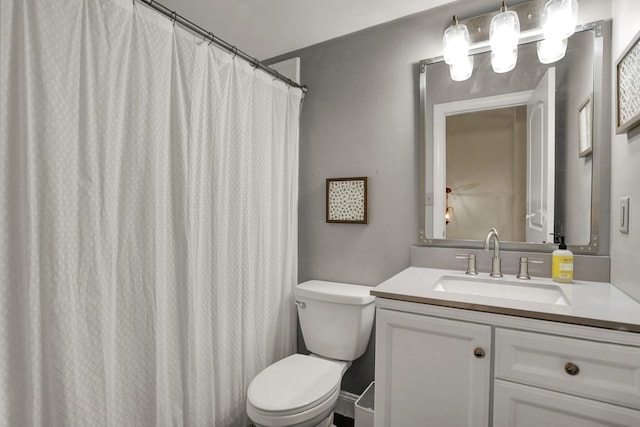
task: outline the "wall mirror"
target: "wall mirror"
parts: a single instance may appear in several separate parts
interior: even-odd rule
[[[610,119],[610,21],[600,21],[584,25],[569,39],[566,56],[556,63],[542,64],[538,61],[535,43],[541,36],[534,36],[520,40],[517,67],[511,72],[499,74],[493,72],[487,47],[473,50],[475,63],[472,78],[461,82],[451,81],[448,67],[440,57],[420,61],[420,99],[424,141],[422,157],[423,186],[421,243],[427,245],[474,248],[481,247],[488,230],[494,226],[500,231],[505,248],[514,250],[551,251],[557,247],[551,233],[562,233],[573,252],[588,254],[609,254]],[[589,152],[585,152],[580,129],[586,99],[590,108],[591,131]],[[542,141],[535,145],[526,139]]]

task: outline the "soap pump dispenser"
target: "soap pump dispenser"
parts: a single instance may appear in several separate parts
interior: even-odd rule
[[[566,283],[571,283],[573,279],[573,271],[574,257],[572,252],[566,248],[567,246],[564,241],[564,236],[559,235],[559,239],[560,241],[558,249],[554,250],[552,254],[552,279],[557,282]]]

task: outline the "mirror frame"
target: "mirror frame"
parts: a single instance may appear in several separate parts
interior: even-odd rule
[[[590,241],[583,245],[569,245],[569,249],[576,254],[609,255],[610,221],[611,147],[611,20],[601,20],[577,26],[576,31],[592,31],[594,36],[593,93],[593,132],[591,210],[591,222]],[[482,249],[485,241],[469,240],[437,239],[427,234],[427,219],[433,207],[433,200],[429,200],[427,192],[431,179],[427,176],[426,171],[433,168],[433,129],[426,128],[427,101],[426,78],[429,64],[443,62],[443,56],[421,60],[418,65],[419,70],[420,138],[420,223],[422,227],[419,231],[420,245],[424,246],[475,249]],[[501,241],[501,248],[516,251],[551,252],[557,248],[558,244],[551,244]],[[541,34],[520,39],[519,45],[541,40]],[[488,45],[471,50],[471,55],[490,51]]]

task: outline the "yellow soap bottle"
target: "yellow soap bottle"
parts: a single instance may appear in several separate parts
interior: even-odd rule
[[[573,271],[574,257],[572,252],[568,250],[564,240],[564,236],[559,236],[560,241],[559,248],[553,251],[552,256],[552,279],[557,282],[566,283],[571,283],[573,279]]]

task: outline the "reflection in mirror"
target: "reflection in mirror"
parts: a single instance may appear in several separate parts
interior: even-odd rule
[[[434,139],[436,151],[445,153],[446,182],[443,168],[434,168],[434,184],[436,188],[445,185],[452,190],[457,187],[451,178],[458,180],[462,177],[477,189],[465,195],[466,218],[480,223],[484,222],[503,231],[503,239],[510,241],[520,241],[546,243],[555,232],[554,224],[555,164],[555,67],[550,67],[541,78],[534,90],[516,93],[434,105],[434,123],[446,122],[444,134],[439,126],[435,126]],[[454,230],[456,223],[452,214],[443,227],[439,209],[434,211],[434,234],[449,238],[469,239],[482,237],[482,229],[476,230],[471,227],[463,227],[466,231]],[[465,118],[478,117],[483,120],[488,120],[504,109],[522,112],[520,126],[516,126],[514,120],[490,123],[485,121],[472,131],[463,131],[466,123],[455,120],[458,116]],[[463,142],[454,136],[461,131],[465,133]],[[480,168],[480,176],[473,173],[473,168]],[[460,168],[460,163],[467,164],[472,169]],[[461,171],[452,177],[450,173],[452,169]],[[518,157],[509,156],[511,152],[517,153]],[[470,111],[459,116],[458,111]],[[517,185],[521,177],[524,185]],[[494,147],[500,145],[499,153]],[[452,142],[457,149],[452,151]],[[449,206],[450,212],[454,210],[453,206]]]
[[[535,42],[521,44],[519,51],[518,64],[512,72],[498,75],[491,70],[490,53],[476,53],[473,75],[468,81],[451,82],[447,65],[440,61],[424,61],[422,88],[425,129],[425,239],[481,240],[490,228],[497,227],[505,241],[540,243],[554,242],[550,233],[562,233],[570,245],[589,245],[593,237],[592,220],[592,197],[593,163],[591,155],[579,157],[579,108],[594,92],[594,65],[595,31],[591,25],[584,30],[576,33],[569,39],[566,57],[553,64],[542,64],[538,61]],[[446,208],[451,215],[448,224],[445,218]]]
[[[485,238],[486,231],[494,227],[500,230],[501,239],[509,241],[525,241],[525,222],[520,220],[525,216],[526,168],[526,106],[513,106],[451,115],[446,117],[446,184],[451,190],[448,196],[448,205],[450,209],[450,218],[445,229],[447,239],[469,239],[480,240]],[[504,168],[497,165],[509,165]]]

